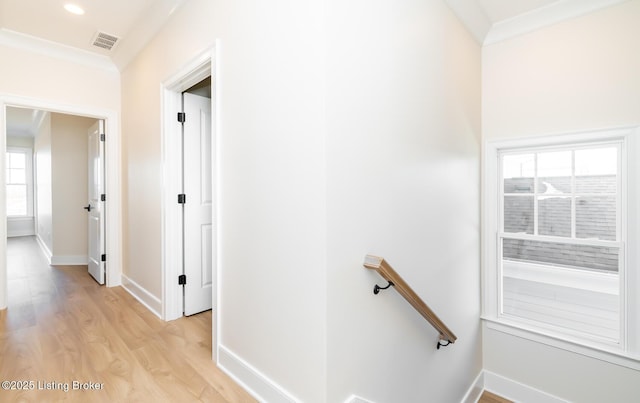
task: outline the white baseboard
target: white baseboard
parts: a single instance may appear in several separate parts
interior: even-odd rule
[[[351,395],[346,401],[345,399],[345,403],[374,403],[371,401],[355,395]]]
[[[289,394],[281,387],[245,361],[223,346],[218,345],[218,366],[258,400],[262,402],[277,403],[295,403],[300,401]]]
[[[567,401],[532,387],[483,369],[467,392],[461,403],[476,403],[484,390],[488,391],[510,400],[521,403],[567,403]]]
[[[8,238],[17,237],[34,236],[35,234],[33,230],[28,229],[24,230],[16,229],[8,229],[7,232],[7,236]]]
[[[162,318],[160,313],[162,309],[162,304],[160,299],[156,297],[134,281],[128,278],[126,275],[122,274],[122,287],[141,303],[146,307],[153,313],[160,318]]]
[[[461,401],[461,403],[477,403],[482,394],[485,388],[484,385],[484,371],[480,371],[480,372],[472,384],[467,391],[464,397]]]
[[[67,256],[63,255],[55,255],[50,257],[50,265],[81,265],[86,266],[88,263],[88,258],[86,255],[82,256],[78,256],[70,255]]]
[[[36,239],[43,253],[49,264],[51,264],[52,253],[49,249],[46,244],[42,239],[39,234],[36,234]]]

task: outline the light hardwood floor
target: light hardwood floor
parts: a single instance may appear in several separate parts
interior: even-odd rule
[[[502,397],[487,391],[484,391],[481,397],[478,402],[479,403],[513,403],[513,402]]]
[[[0,312],[0,381],[27,381],[26,390],[0,390],[0,402],[198,402],[256,402],[251,396],[214,365],[211,359],[211,311],[170,322],[160,320],[120,287],[108,288],[97,284],[87,273],[86,266],[48,266],[33,237],[8,239],[8,262],[9,308]],[[83,384],[91,382],[103,385],[101,390],[73,390],[75,381]]]

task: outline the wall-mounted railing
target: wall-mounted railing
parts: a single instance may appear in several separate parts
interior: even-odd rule
[[[365,268],[377,271],[389,284],[383,288],[375,284],[373,294],[378,294],[380,290],[386,289],[392,286],[415,308],[439,333],[439,338],[437,346],[438,350],[442,346],[446,346],[455,342],[457,338],[454,334],[426,304],[397,273],[383,258],[366,254],[364,264]]]

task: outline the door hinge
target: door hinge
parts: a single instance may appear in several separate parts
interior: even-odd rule
[[[186,275],[184,274],[180,275],[179,274],[178,280],[178,284],[181,285],[186,285]]]
[[[106,201],[106,194],[101,194],[101,201],[104,201],[102,202]]]
[[[106,254],[102,254],[101,256],[101,260],[102,262],[106,262],[107,258]]]
[[[103,132],[103,134],[100,134],[100,141],[104,142],[106,140],[106,136]]]
[[[186,121],[186,113],[182,112],[178,112],[177,114],[177,118],[178,122],[183,123]]]
[[[179,194],[178,197],[178,203],[181,204],[185,204],[186,202],[186,194]]]

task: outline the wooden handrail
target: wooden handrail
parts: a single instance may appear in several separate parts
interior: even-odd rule
[[[438,348],[455,342],[457,338],[454,334],[411,288],[384,259],[380,257],[369,255],[365,255],[364,268],[375,270],[397,290],[440,334],[440,340],[448,341],[448,344],[442,344],[438,341]],[[376,286],[374,293],[384,288]]]

